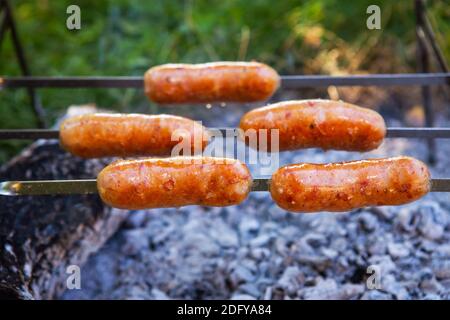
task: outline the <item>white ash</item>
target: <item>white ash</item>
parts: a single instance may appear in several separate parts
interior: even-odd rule
[[[219,299],[450,299],[450,199],[447,193],[433,193],[414,203],[398,207],[382,207],[362,209],[347,213],[291,214],[275,206],[267,193],[253,193],[242,205],[223,208],[208,208],[197,206],[175,209],[157,209],[132,213],[121,229],[82,269],[82,290],[67,291],[61,298],[68,299]],[[422,140],[388,139],[378,150],[364,154],[333,151],[324,152],[313,149],[281,154],[280,165],[301,161],[316,162],[328,162],[402,155],[409,155],[425,160],[426,146]],[[437,166],[431,169],[433,177],[450,177],[450,143],[446,140],[438,140]],[[368,270],[369,265],[381,270],[379,288],[371,289],[367,286],[372,274]],[[206,125],[233,126],[237,117],[222,117],[222,111],[217,111],[217,121],[211,121]]]

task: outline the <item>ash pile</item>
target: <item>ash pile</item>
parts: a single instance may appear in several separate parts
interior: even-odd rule
[[[59,298],[66,299],[312,299],[450,299],[450,195],[442,193],[433,193],[414,203],[397,207],[376,207],[342,213],[294,214],[280,209],[272,201],[268,193],[253,193],[242,205],[222,208],[211,208],[192,206],[176,209],[160,209],[131,211],[119,230],[81,269],[81,290],[66,290]],[[387,139],[379,149],[364,154],[311,149],[280,154],[280,165],[298,162],[315,162],[320,163],[404,155],[412,156],[425,161],[427,152],[425,141],[416,139]],[[204,124],[208,126],[235,126],[244,109],[214,107],[206,111],[185,111],[192,119],[205,119]],[[437,165],[430,168],[433,178],[450,177],[450,144],[445,140],[437,140]],[[398,121],[386,119],[388,126],[401,126]],[[441,118],[436,126],[448,126],[449,122]]]

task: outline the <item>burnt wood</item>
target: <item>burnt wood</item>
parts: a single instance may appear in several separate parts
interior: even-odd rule
[[[104,205],[97,195],[74,195],[65,196],[0,197],[0,299],[50,299],[58,296],[66,289],[67,267],[74,264],[82,267],[89,255],[97,251],[116,230],[127,215],[127,211],[112,209]],[[75,179],[92,178],[111,160],[85,160],[72,156],[60,149],[57,141],[47,141],[39,140],[27,148],[18,156],[0,168],[0,180],[23,179],[33,180],[42,179]]]

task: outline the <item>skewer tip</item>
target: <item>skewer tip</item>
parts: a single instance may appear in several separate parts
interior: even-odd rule
[[[21,185],[20,182],[12,181],[6,181],[0,183],[0,195],[5,196],[15,196],[19,194],[20,192]]]

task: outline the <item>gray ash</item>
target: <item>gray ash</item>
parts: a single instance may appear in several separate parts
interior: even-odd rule
[[[194,206],[177,209],[158,209],[132,212],[119,231],[82,269],[82,290],[66,291],[62,299],[216,299],[220,298],[233,299],[450,299],[450,203],[448,194],[429,194],[423,199],[404,206],[369,208],[346,213],[291,214],[275,206],[267,193],[253,193],[248,200],[238,206],[222,208],[209,208]],[[409,155],[424,160],[426,147],[421,140],[388,139],[377,151],[363,154],[332,151],[324,152],[314,149],[281,154],[280,164],[304,161],[313,162],[327,162],[400,155]],[[450,176],[450,143],[438,141],[438,165],[431,170],[434,177]],[[372,272],[367,272],[370,265],[380,270],[380,289],[369,289],[366,284]]]

